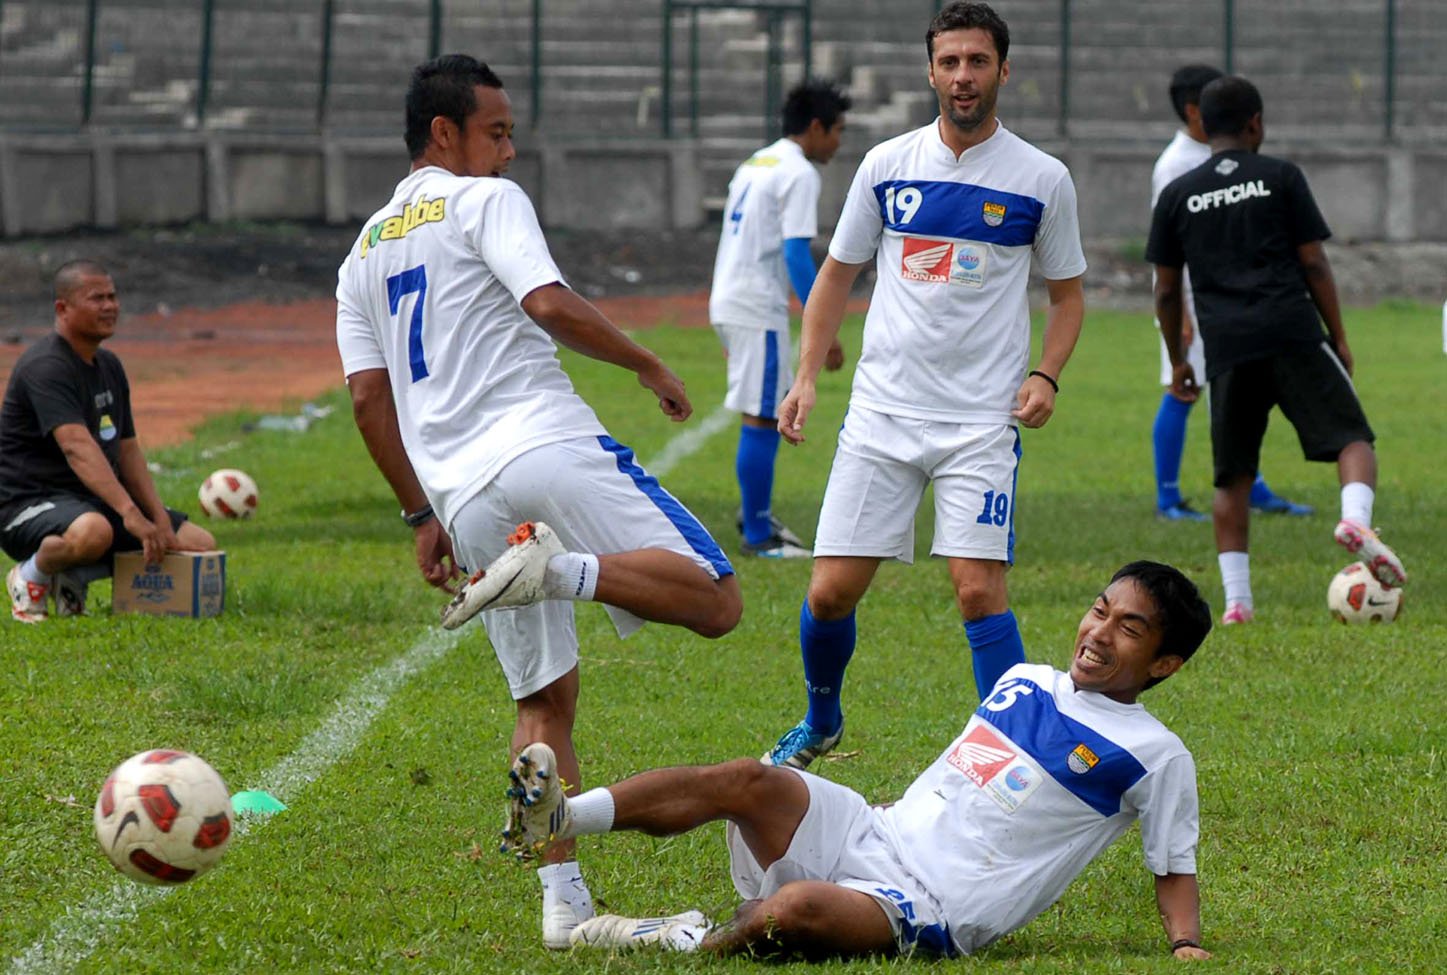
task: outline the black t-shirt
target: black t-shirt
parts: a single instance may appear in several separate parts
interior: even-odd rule
[[[135,436],[127,379],[119,359],[107,350],[97,349],[94,364],[87,364],[58,333],[52,333],[26,350],[15,363],[0,410],[0,505],[62,491],[88,497],[92,494],[71,468],[53,434],[55,427],[70,423],[84,424],[119,477],[120,441]]]
[[[1322,342],[1325,333],[1307,288],[1297,251],[1298,245],[1326,239],[1331,235],[1300,169],[1290,162],[1242,150],[1215,153],[1207,162],[1176,179],[1162,191],[1155,207],[1145,258],[1153,264],[1170,267],[1188,265],[1209,379],[1241,362],[1284,353]]]

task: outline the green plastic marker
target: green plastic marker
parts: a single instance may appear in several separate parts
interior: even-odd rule
[[[263,790],[247,790],[239,792],[232,796],[232,802],[233,810],[236,815],[246,815],[266,817],[287,809],[286,805],[270,793]]]

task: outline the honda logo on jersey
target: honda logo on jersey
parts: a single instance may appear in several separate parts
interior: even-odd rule
[[[955,246],[949,242],[905,236],[903,243],[901,276],[907,280],[934,283],[945,283],[949,281]]]
[[[1012,813],[1039,788],[1045,777],[1043,770],[1027,755],[989,724],[974,715],[964,735],[946,756],[946,761],[982,790],[1007,813]]]

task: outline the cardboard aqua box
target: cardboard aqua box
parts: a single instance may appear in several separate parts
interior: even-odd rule
[[[226,556],[224,551],[167,553],[159,564],[146,564],[141,551],[116,553],[114,562],[113,612],[200,618],[218,616],[224,608]]]

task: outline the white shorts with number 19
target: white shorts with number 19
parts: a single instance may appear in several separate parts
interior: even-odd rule
[[[927,485],[934,485],[935,523],[932,556],[995,560],[1013,563],[1013,513],[1020,452],[1019,432],[1012,426],[996,424],[964,424],[899,417],[851,405],[841,432],[818,522],[813,555],[894,558],[912,564],[914,556],[914,517]]]
[[[606,435],[547,444],[527,451],[510,462],[477,494],[463,504],[449,528],[457,560],[471,570],[488,565],[506,549],[506,538],[521,521],[540,520],[552,527],[566,550],[600,555],[649,548],[667,549],[691,560],[714,580],[735,571],[706,528],[635,461],[631,450]],[[579,662],[572,601],[551,600],[520,608],[486,611],[480,614],[515,700],[533,694],[565,675]],[[644,621],[621,608],[605,606],[621,637],[636,631]]]

